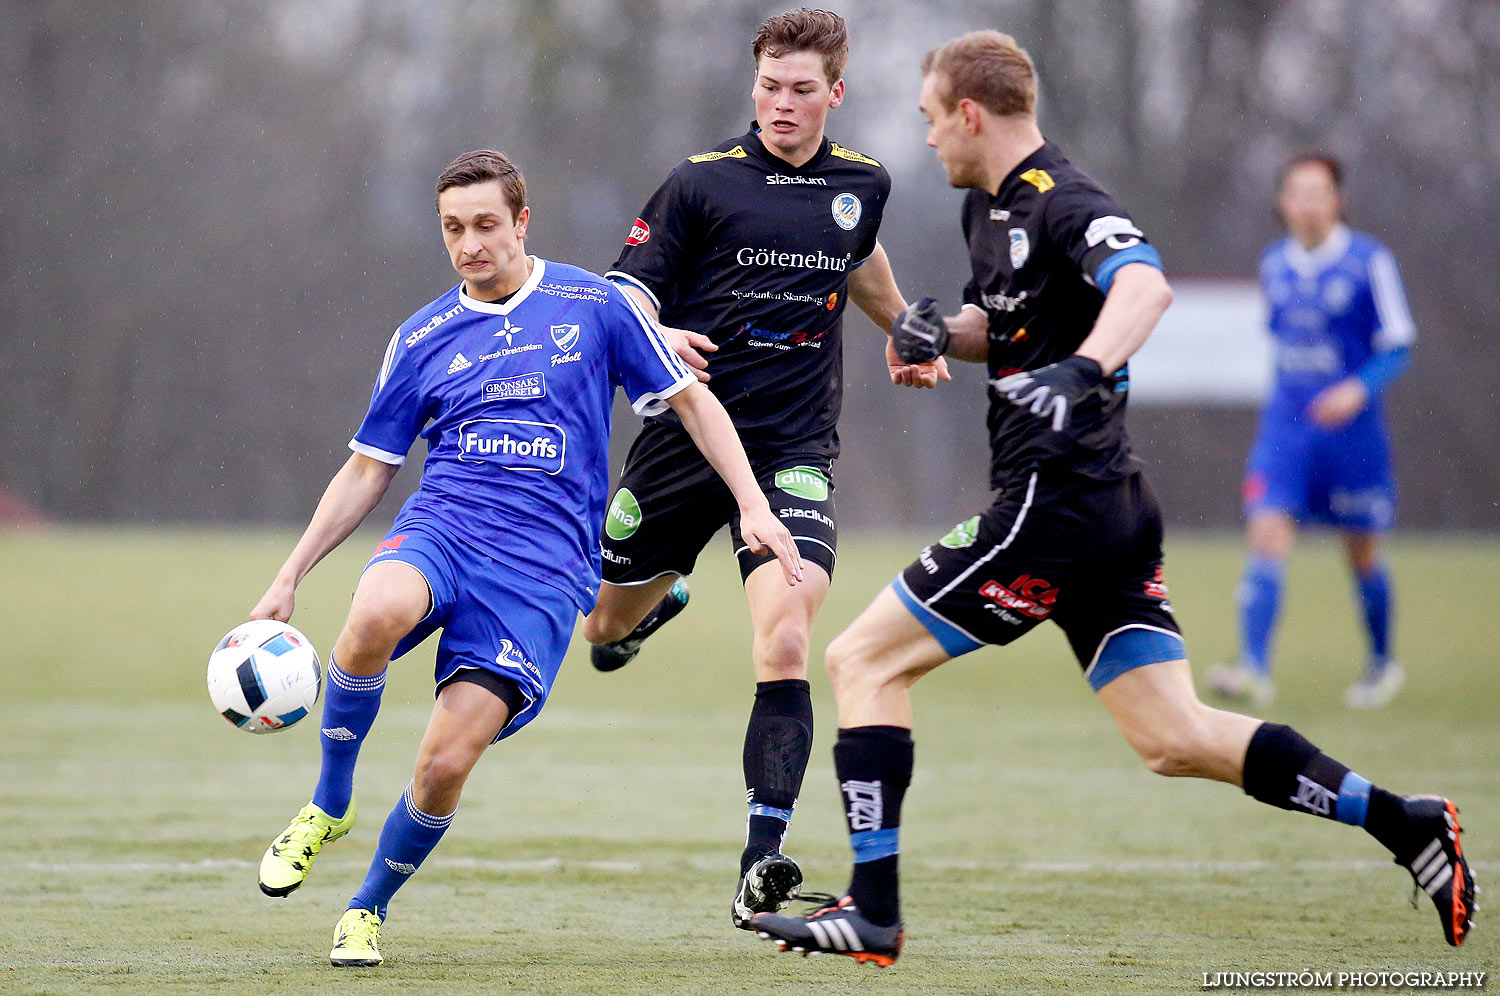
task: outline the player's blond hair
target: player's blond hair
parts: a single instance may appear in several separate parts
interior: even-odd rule
[[[513,220],[518,218],[527,201],[526,181],[520,171],[506,155],[493,150],[481,149],[468,152],[458,157],[444,169],[437,180],[436,194],[440,196],[445,190],[456,187],[465,187],[492,180],[500,182],[507,205],[511,208]]]
[[[810,51],[822,56],[824,71],[830,86],[842,77],[848,56],[848,35],[846,23],[839,15],[826,10],[806,8],[798,9],[767,18],[760,26],[753,41],[752,52],[757,68],[762,54],[777,58],[796,52]]]
[[[924,58],[921,67],[923,75],[937,74],[942,82],[937,94],[949,110],[961,99],[972,99],[997,116],[1034,115],[1037,89],[1035,67],[1029,55],[1011,36],[995,30],[980,30],[965,34],[929,51]]]

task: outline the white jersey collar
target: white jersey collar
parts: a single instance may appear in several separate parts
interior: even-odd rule
[[[1310,250],[1303,247],[1294,237],[1288,236],[1285,255],[1289,266],[1301,276],[1314,276],[1342,257],[1348,250],[1351,240],[1350,230],[1342,223],[1337,223],[1323,242]]]
[[[468,296],[464,289],[464,282],[459,285],[460,304],[467,310],[502,316],[508,315],[526,299],[539,283],[543,277],[546,261],[536,256],[529,256],[533,265],[529,277],[508,300],[503,303],[479,301]]]

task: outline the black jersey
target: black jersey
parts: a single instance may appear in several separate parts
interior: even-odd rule
[[[879,162],[825,139],[816,154],[799,168],[769,153],[753,130],[679,164],[646,204],[608,276],[641,286],[657,304],[663,324],[705,333],[721,348],[709,356],[710,387],[728,411],[747,448],[759,450],[811,445],[826,456],[837,455],[836,425],[842,400],[842,321],[849,273],[872,253],[891,182]],[[676,416],[666,412],[658,420],[676,422]]]
[[[971,256],[972,278],[964,293],[964,303],[981,308],[988,316],[988,367],[991,380],[1056,362],[1073,354],[1092,330],[1115,272],[1128,262],[1145,262],[1160,267],[1160,258],[1119,203],[1072,164],[1050,142],[1021,162],[1005,179],[994,197],[984,190],[970,190],[963,209],[963,229]],[[1076,407],[1073,416],[1077,429],[1065,440],[1034,415],[1008,402],[991,385],[988,418],[992,449],[991,486],[998,489],[1014,483],[1042,465],[1099,480],[1121,479],[1139,469],[1124,428],[1129,368],[1122,368]]]

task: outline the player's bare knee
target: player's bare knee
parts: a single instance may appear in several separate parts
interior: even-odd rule
[[[581,632],[586,641],[595,646],[618,641],[628,635],[635,625],[628,622],[618,614],[597,607],[582,620]]]
[[[758,675],[764,680],[799,679],[806,677],[809,634],[806,627],[794,622],[783,622],[776,625],[767,633],[757,635],[753,652]]]
[[[414,793],[419,800],[447,800],[455,797],[461,789],[476,760],[467,750],[457,745],[445,745],[430,751],[424,751],[419,755],[413,781]]]

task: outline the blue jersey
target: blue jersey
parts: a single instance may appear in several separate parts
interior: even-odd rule
[[[1269,310],[1269,326],[1275,349],[1274,386],[1267,409],[1295,421],[1320,390],[1351,376],[1362,376],[1372,389],[1370,406],[1361,418],[1378,419],[1378,388],[1390,374],[1384,358],[1403,355],[1414,339],[1415,331],[1395,262],[1389,251],[1375,239],[1339,224],[1321,246],[1308,251],[1289,236],[1273,244],[1261,255],[1260,280]]]
[[[595,604],[600,578],[600,532],[608,490],[608,444],[614,388],[621,385],[638,414],[653,415],[667,409],[665,399],[697,381],[625,292],[589,271],[533,257],[533,272],[520,289],[503,304],[473,300],[457,286],[410,317],[390,339],[365,418],[349,445],[355,452],[398,466],[419,434],[427,440],[428,454],[419,488],[404,508],[434,517],[456,539],[526,575],[565,591],[585,613]]]

